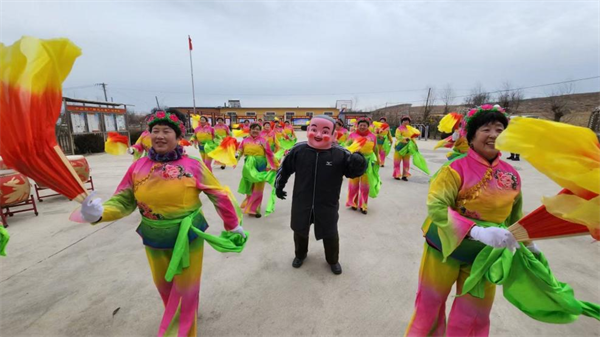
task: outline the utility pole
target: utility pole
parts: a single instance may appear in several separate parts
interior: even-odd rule
[[[108,101],[108,99],[106,89],[106,85],[108,84],[104,83],[98,83],[95,85],[99,86],[102,86],[104,94],[105,100],[107,103]]]
[[[155,96],[156,101],[158,110],[160,110],[160,107],[159,102],[157,96]]]
[[[425,109],[423,117],[424,121],[425,121],[428,116],[428,105],[430,97],[431,92],[431,88],[429,88],[428,91],[428,96],[427,94]]]

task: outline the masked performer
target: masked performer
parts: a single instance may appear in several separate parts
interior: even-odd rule
[[[339,200],[343,176],[350,178],[360,177],[366,171],[366,161],[360,153],[352,153],[336,145],[332,146],[335,136],[335,121],[327,116],[317,116],[312,119],[307,132],[308,142],[299,143],[291,149],[278,171],[275,185],[277,196],[284,200],[287,194],[284,189],[290,175],[296,173],[292,202],[291,227],[294,231],[295,257],[292,263],[292,267],[299,268],[307,256],[310,226],[314,223],[315,236],[317,240],[323,240],[326,260],[330,266],[332,272],[337,275],[342,274],[342,269],[339,263],[339,239],[337,225],[338,220]]]
[[[250,124],[250,136],[246,138],[240,143],[238,151],[239,156],[244,156],[244,165],[242,173],[242,177],[239,185],[238,192],[247,196],[241,206],[244,213],[260,218],[261,216],[261,207],[265,182],[272,184],[274,183],[275,173],[279,165],[275,157],[267,140],[260,136],[261,130],[261,126],[257,123]],[[271,198],[266,212],[269,213],[275,199]]]
[[[350,134],[346,143],[351,152],[359,152],[367,159],[367,169],[365,173],[359,177],[349,179],[348,195],[346,207],[350,207],[354,210],[360,209],[363,214],[367,214],[368,197],[376,198],[379,192],[381,184],[379,174],[379,159],[376,154],[378,150],[376,136],[369,131],[369,120],[365,118],[360,118],[357,123],[357,131]]]
[[[142,216],[142,221],[137,231],[146,247],[146,253],[155,284],[165,306],[165,310],[159,329],[158,336],[196,336],[196,330],[203,248],[205,239],[215,247],[208,238],[210,234],[204,233],[208,225],[201,209],[200,192],[204,192],[215,207],[229,233],[238,233],[245,237],[240,221],[241,213],[230,191],[220,184],[203,162],[183,155],[183,149],[177,144],[185,130],[182,113],[158,111],[148,118],[148,124],[152,145],[147,156],[133,163],[128,170],[113,196],[102,204],[101,199],[94,199],[92,194],[83,203],[80,212],[83,220],[92,223],[115,221],[128,215],[138,208]]]

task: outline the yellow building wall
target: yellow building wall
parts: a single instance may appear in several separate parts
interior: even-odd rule
[[[237,118],[245,118],[245,117],[258,119],[269,120],[273,115],[280,120],[287,120],[286,116],[292,117],[291,113],[293,112],[294,113],[293,117],[299,118],[304,117],[304,118],[312,116],[322,115],[327,112],[331,114],[332,117],[337,118],[339,114],[339,110],[335,108],[220,108],[220,114],[223,116],[227,116],[231,113],[235,113]],[[290,113],[289,116],[285,113]]]

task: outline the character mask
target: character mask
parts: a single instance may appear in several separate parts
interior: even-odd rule
[[[309,125],[307,134],[308,140],[308,145],[313,148],[323,150],[331,148],[334,138],[333,134],[334,130],[334,122],[328,119],[316,117],[311,120]]]

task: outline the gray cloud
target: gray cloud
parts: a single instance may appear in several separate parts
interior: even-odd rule
[[[441,88],[450,82],[458,95],[465,95],[478,81],[488,90],[498,89],[505,80],[517,87],[599,75],[599,3],[595,2],[342,2],[141,2],[73,2],[3,3],[0,41],[9,45],[24,34],[43,38],[68,37],[83,49],[83,53],[65,84],[66,88],[90,85],[100,82],[108,83],[109,96],[119,101],[135,104],[138,111],[147,110],[155,105],[154,94],[168,106],[192,105],[187,35],[192,35],[197,106],[219,105],[230,98],[240,98],[244,106],[332,106],[336,99],[357,99],[359,108],[370,108],[392,102],[423,102],[427,86]],[[66,95],[95,99],[104,97],[99,87],[64,90]],[[600,80],[576,83],[577,92],[600,91]],[[527,96],[541,96],[553,88],[537,88],[526,91]]]

